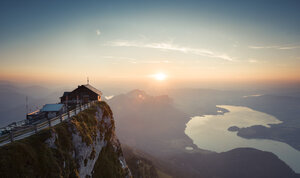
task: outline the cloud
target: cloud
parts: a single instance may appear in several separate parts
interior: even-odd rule
[[[105,99],[108,100],[112,99],[114,96],[115,95],[111,95],[109,96],[105,96]]]
[[[300,49],[300,45],[284,45],[280,46],[249,46],[249,48],[254,49],[270,49],[285,50]]]
[[[135,60],[137,59],[127,57],[113,56],[101,56],[102,58],[109,59],[122,60]]]
[[[96,31],[96,35],[99,36],[101,35],[101,32],[98,28]]]
[[[158,64],[163,63],[167,64],[172,63],[171,61],[167,60],[143,60],[139,61],[135,60],[137,61],[129,61],[134,64],[140,63],[147,64]]]
[[[295,49],[300,49],[300,46],[286,46],[284,47],[283,47],[278,48],[284,50]]]
[[[164,63],[166,64],[173,63],[169,60],[139,60],[132,58],[128,57],[116,56],[101,56],[101,58],[113,60],[115,63],[118,62],[125,62],[123,61],[128,62],[134,64],[153,64]]]
[[[264,96],[261,94],[255,94],[253,95],[246,95],[242,97],[244,98],[255,97]]]
[[[258,63],[258,61],[254,59],[251,59],[247,61],[250,63]]]
[[[157,43],[144,43],[132,41],[112,41],[107,44],[108,46],[125,47],[130,47],[147,48],[163,50],[170,51],[175,51],[184,53],[189,54],[197,55],[206,57],[222,59],[223,60],[230,61],[234,61],[234,59],[226,54],[222,54],[216,53],[206,49],[192,48],[188,47],[184,47],[176,45],[175,45],[172,43],[167,43],[163,42]]]

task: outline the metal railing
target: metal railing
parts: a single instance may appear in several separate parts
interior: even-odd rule
[[[2,146],[12,142],[18,140],[28,137],[35,134],[44,129],[49,128],[56,125],[60,123],[68,120],[72,117],[76,115],[80,112],[92,106],[96,101],[90,101],[92,102],[83,105],[77,106],[75,109],[67,111],[67,112],[60,115],[56,117],[49,119],[45,118],[38,121],[41,121],[35,124],[34,124],[22,126],[15,129],[15,128],[10,131],[11,132],[0,136],[0,146]]]

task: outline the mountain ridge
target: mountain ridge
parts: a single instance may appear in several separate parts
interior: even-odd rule
[[[44,130],[35,135],[29,137],[6,145],[0,148],[0,168],[1,176],[8,177],[131,177],[131,173],[125,161],[119,141],[114,132],[115,128],[112,111],[108,105],[104,102],[98,102],[91,107],[74,116],[68,121],[59,124],[49,129]]]
[[[159,96],[151,96],[146,93],[146,96],[138,97],[140,95],[145,95],[145,92],[138,92],[134,89],[136,97],[132,97],[132,91],[127,94],[118,95],[108,101],[114,112],[117,128],[117,133],[120,137],[121,143],[142,151],[150,155],[152,159],[152,163],[158,167],[162,167],[165,172],[174,177],[204,177],[208,178],[213,177],[242,177],[249,174],[249,177],[258,177],[262,178],[269,177],[282,177],[281,173],[289,177],[297,177],[298,175],[282,161],[278,157],[272,153],[250,148],[242,148],[231,150],[227,152],[219,153],[201,149],[194,145],[192,140],[184,133],[189,116],[177,108],[173,102],[166,102]],[[220,171],[223,166],[216,165],[222,161],[224,167],[228,166],[226,170]],[[187,150],[186,147],[191,147],[193,150]],[[209,166],[206,166],[208,162],[210,162]],[[247,166],[246,162],[249,162],[249,166]],[[268,165],[268,170],[264,167]],[[264,162],[259,160],[263,160],[267,160]]]

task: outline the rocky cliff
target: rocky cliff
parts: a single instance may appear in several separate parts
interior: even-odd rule
[[[37,134],[16,142],[0,147],[0,167],[1,177],[131,177],[130,171],[123,156],[122,150],[119,142],[115,134],[115,126],[112,112],[109,106],[104,102],[100,102],[78,114],[68,121],[61,123],[50,129],[41,131]]]

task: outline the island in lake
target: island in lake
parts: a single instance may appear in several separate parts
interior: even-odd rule
[[[245,139],[237,135],[236,131],[240,132],[244,128],[258,125],[265,128],[270,128],[270,124],[278,124],[282,122],[275,117],[268,114],[262,112],[256,111],[247,107],[224,105],[218,105],[217,108],[223,108],[230,111],[221,115],[213,115],[195,116],[187,123],[187,127],[185,132],[194,142],[198,147],[204,149],[219,152],[223,152],[231,150],[236,148],[247,147],[255,148],[264,151],[268,151],[273,153],[285,162],[293,169],[297,172],[300,172],[300,152],[287,144],[282,142],[272,140],[264,139]]]

